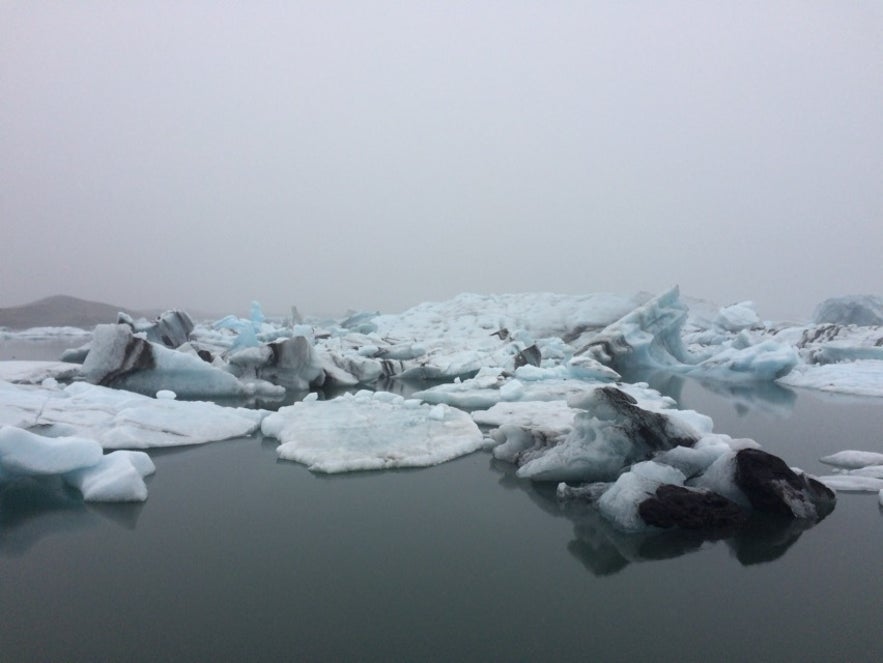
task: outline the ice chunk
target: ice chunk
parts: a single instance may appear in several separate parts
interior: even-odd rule
[[[772,381],[787,375],[799,362],[798,352],[792,347],[773,340],[766,340],[746,347],[730,347],[722,349],[687,372],[692,375],[698,375],[704,378],[714,378],[730,381],[741,380]]]
[[[575,354],[581,355],[587,353],[598,361],[620,371],[637,367],[668,367],[696,363],[696,358],[692,357],[683,345],[681,331],[689,311],[680,301],[678,288],[674,287],[635,309],[601,331]]]
[[[778,457],[758,449],[744,448],[738,451],[723,454],[694,482],[696,486],[709,489],[743,506],[749,506],[758,512],[809,520],[815,522],[820,520],[833,510],[836,497],[823,483],[805,474],[793,471]]]
[[[100,502],[118,502],[143,501],[147,499],[148,492],[143,477],[154,472],[155,468],[149,457],[144,452],[116,451],[101,457],[95,465],[68,473],[64,478],[66,482],[80,491],[85,501]]]
[[[693,445],[701,434],[694,428],[664,412],[654,412],[638,406],[635,398],[615,387],[601,387],[576,399],[571,399],[568,404],[584,410],[575,416],[571,432],[559,443],[553,446],[537,448],[534,453],[522,453],[519,458],[522,463],[517,472],[518,477],[544,481],[601,481],[614,479],[624,467],[647,458],[657,451],[666,450],[678,445]]]
[[[176,348],[189,340],[189,336],[194,328],[194,323],[187,313],[177,309],[164,312],[153,321],[141,320],[135,321],[129,316],[123,313],[119,314],[119,323],[126,324],[132,328],[134,332],[142,333],[148,341],[160,344],[168,348]]]
[[[100,444],[94,440],[77,437],[48,438],[15,427],[3,426],[0,430],[0,472],[9,475],[55,475],[94,465],[102,458],[102,449]]]
[[[82,367],[83,375],[90,383],[135,391],[146,394],[153,394],[162,389],[173,389],[178,395],[188,397],[199,396],[214,397],[244,395],[248,393],[248,388],[233,375],[217,368],[193,355],[169,349],[134,335],[128,325],[99,325],[95,327],[91,348]]]
[[[307,390],[313,384],[322,384],[324,375],[321,361],[308,340],[303,335],[244,349],[230,355],[230,371],[241,379],[256,379],[268,381],[292,390]]]
[[[637,531],[646,530],[647,526],[639,514],[639,504],[655,494],[656,489],[662,484],[683,485],[685,478],[680,471],[670,466],[650,461],[634,464],[629,471],[619,476],[615,483],[598,499],[598,507],[602,515],[619,528],[626,531]]]
[[[47,377],[66,382],[78,376],[80,372],[80,366],[66,362],[54,361],[9,360],[0,362],[0,380],[20,384],[41,384]]]
[[[312,471],[329,473],[402,467],[418,467],[434,465],[482,448],[483,436],[467,413],[444,406],[414,405],[401,397],[361,392],[355,395],[350,394],[328,401],[299,402],[267,417],[261,426],[265,435],[275,437],[282,442],[277,451],[279,458],[305,463]]]
[[[762,324],[754,308],[754,303],[750,301],[743,301],[720,309],[714,321],[715,325],[728,331],[736,332]]]
[[[813,315],[813,322],[818,323],[833,323],[846,325],[850,324],[866,326],[883,326],[883,298],[870,295],[856,295],[831,298],[826,300],[819,304]]]
[[[820,458],[820,462],[837,467],[847,469],[856,469],[874,465],[883,465],[883,453],[875,452],[851,450],[844,450],[831,455]]]

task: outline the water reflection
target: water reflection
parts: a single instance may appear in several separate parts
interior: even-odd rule
[[[27,477],[0,483],[0,557],[17,557],[25,554],[42,539],[61,533],[67,533],[93,527],[106,518],[126,529],[134,530],[143,504],[89,504],[84,502],[80,493],[66,486],[59,477],[42,478]]]
[[[754,381],[729,383],[681,375],[665,371],[644,371],[622,376],[626,382],[646,382],[649,386],[679,403],[683,402],[682,395],[685,383],[690,379],[705,390],[719,396],[729,402],[739,416],[757,413],[769,415],[782,419],[789,417],[796,404],[797,396],[795,392],[774,382],[766,381]]]
[[[670,559],[699,551],[721,541],[729,547],[734,558],[744,566],[774,561],[784,555],[796,542],[804,531],[814,526],[813,522],[754,514],[743,527],[705,530],[659,530],[643,533],[625,533],[615,528],[591,505],[572,502],[562,504],[557,500],[555,485],[551,483],[536,483],[516,477],[514,466],[494,459],[490,466],[500,475],[499,484],[508,489],[524,491],[535,505],[552,516],[566,518],[573,523],[574,539],[567,544],[568,551],[593,575],[604,576],[618,573],[632,563]]]

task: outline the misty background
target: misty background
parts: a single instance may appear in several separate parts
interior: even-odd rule
[[[684,294],[726,303],[753,298],[762,317],[808,317],[816,303],[831,295],[883,292],[883,2],[683,2],[154,2],[0,2],[0,306],[14,306],[58,292],[138,308],[183,306],[218,312],[245,311],[254,298],[269,312],[338,313],[348,308],[393,311],[464,292],[657,292],[679,283]]]

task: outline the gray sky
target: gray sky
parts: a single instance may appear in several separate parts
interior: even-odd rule
[[[861,2],[553,2],[332,2],[0,2],[0,306],[16,305],[58,292],[135,307],[189,306],[218,311],[243,310],[256,298],[270,311],[339,312],[349,307],[395,312],[425,300],[446,299],[460,292],[658,292],[678,282],[683,293],[724,303],[753,298],[762,316],[807,316],[819,300],[837,294],[883,292],[883,2]]]

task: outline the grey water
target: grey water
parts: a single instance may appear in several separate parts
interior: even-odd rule
[[[660,660],[664,661],[831,660],[874,661],[883,659],[879,629],[882,589],[883,518],[875,496],[840,494],[835,512],[811,530],[771,523],[738,540],[698,541],[687,537],[644,538],[618,534],[598,518],[559,509],[550,488],[516,479],[508,466],[481,452],[430,469],[323,476],[275,458],[275,442],[256,436],[189,448],[151,451],[158,472],[149,481],[150,498],[142,505],[90,505],[56,485],[30,481],[4,485],[0,494],[0,661],[466,660]],[[649,376],[651,382],[686,406],[713,416],[716,431],[757,439],[766,449],[811,472],[826,473],[817,457],[846,448],[877,449],[883,446],[883,409],[878,401],[765,388],[724,391],[671,377]]]

